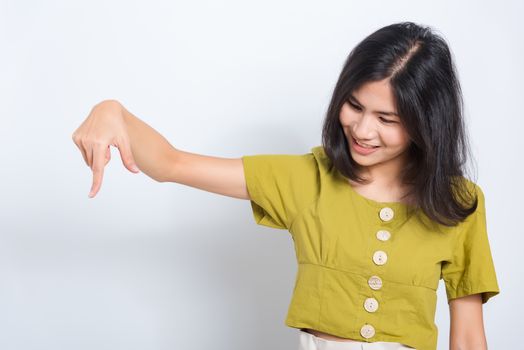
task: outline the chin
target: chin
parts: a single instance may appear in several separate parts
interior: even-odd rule
[[[351,151],[351,156],[355,163],[356,163],[362,166],[369,166],[377,164],[382,162],[380,160],[372,159],[368,157],[360,155],[361,154],[355,154],[352,152]]]

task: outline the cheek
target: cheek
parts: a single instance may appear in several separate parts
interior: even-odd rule
[[[339,121],[342,126],[346,126],[349,125],[349,116],[345,113],[341,111],[339,115]]]
[[[384,134],[384,138],[387,143],[390,147],[404,148],[408,146],[409,144],[409,135],[399,128],[392,128]]]
[[[339,114],[339,120],[342,126],[347,127],[351,124],[355,117],[354,113],[347,107],[347,103],[343,105]]]

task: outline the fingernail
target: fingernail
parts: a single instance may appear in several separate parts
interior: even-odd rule
[[[133,170],[138,172],[139,170],[139,168],[135,165],[133,165],[132,167],[132,171]]]

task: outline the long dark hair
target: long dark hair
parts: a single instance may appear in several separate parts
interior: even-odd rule
[[[478,203],[477,195],[469,191],[466,176],[466,163],[471,154],[464,123],[462,93],[450,50],[445,40],[428,26],[421,26],[409,21],[386,26],[369,35],[352,50],[347,58],[334,90],[325,118],[322,131],[322,146],[333,165],[343,176],[360,183],[366,182],[359,175],[359,166],[351,157],[348,142],[339,121],[340,110],[350,94],[367,82],[378,81],[388,78],[393,92],[398,114],[412,141],[408,149],[409,160],[400,175],[402,183],[409,185],[411,191],[405,195],[415,199],[416,207],[421,210],[432,220],[447,226],[454,226],[475,211]]]

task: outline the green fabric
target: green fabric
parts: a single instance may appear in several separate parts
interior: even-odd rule
[[[437,328],[434,322],[439,279],[444,279],[448,300],[481,292],[483,303],[500,292],[487,236],[484,195],[479,186],[466,179],[466,183],[477,191],[479,201],[477,211],[455,227],[448,227],[431,222],[425,214],[399,202],[377,202],[362,196],[352,188],[344,177],[331,166],[322,146],[312,147],[310,153],[297,155],[273,154],[247,155],[242,157],[246,181],[254,217],[257,224],[289,231],[294,242],[298,267],[294,291],[285,322],[287,326],[297,328],[311,328],[341,337],[370,342],[382,341],[399,342],[421,350],[435,350],[437,342]],[[372,258],[377,249],[386,252],[388,261],[383,265],[376,265]],[[364,301],[371,296],[380,304],[375,312],[368,312],[364,307]],[[395,215],[391,221],[380,220],[379,213],[383,207],[390,207]],[[376,335],[365,339],[359,331],[364,324],[373,325]],[[380,276],[383,284],[379,290],[372,289],[367,282],[372,275]],[[377,230],[387,230],[392,234],[388,241],[380,241],[376,235]]]

